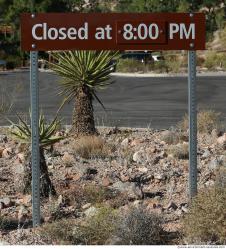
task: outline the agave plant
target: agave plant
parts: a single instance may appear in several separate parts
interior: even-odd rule
[[[46,197],[50,194],[55,195],[56,193],[55,189],[49,177],[47,164],[44,155],[44,147],[52,145],[57,142],[64,138],[60,136],[54,136],[61,122],[55,117],[50,124],[46,124],[45,118],[43,114],[40,114],[39,119],[39,129],[40,163],[40,195]],[[17,124],[13,123],[10,119],[9,121],[12,125],[10,131],[13,136],[22,142],[30,144],[31,142],[31,127],[18,115],[19,123]],[[24,193],[30,192],[31,188],[31,155],[30,150],[27,157],[28,159],[26,163],[24,171],[23,190]]]
[[[51,68],[64,79],[60,83],[60,90],[59,94],[65,96],[63,101],[62,106],[67,102],[69,102],[73,99],[75,99],[75,103],[72,120],[72,127],[71,132],[75,135],[90,135],[96,133],[93,110],[93,99],[95,98],[101,105],[104,108],[103,104],[97,96],[97,90],[103,89],[107,86],[112,83],[110,75],[112,68],[111,62],[118,57],[118,52],[103,51],[99,52],[95,51],[70,51],[66,52],[55,52],[51,54],[56,62],[54,63],[50,63]]]

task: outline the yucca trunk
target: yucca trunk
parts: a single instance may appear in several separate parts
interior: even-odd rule
[[[42,147],[40,149],[40,196],[45,197],[49,197],[50,193],[51,195],[55,195],[56,193],[55,189],[49,177],[48,169],[44,155],[44,151]],[[25,164],[23,182],[23,190],[22,190],[24,194],[29,193],[31,193],[31,182],[32,178],[31,163],[31,154],[30,151],[27,157],[27,163]]]
[[[89,87],[88,87],[84,85],[77,89],[77,90],[74,109],[73,112],[72,124],[71,133],[76,136],[85,135],[92,135],[96,133],[95,126],[93,108],[92,102],[93,98],[91,93]]]

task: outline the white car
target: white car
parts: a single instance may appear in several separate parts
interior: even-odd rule
[[[155,61],[160,61],[164,60],[164,57],[160,55],[152,55],[152,59]]]

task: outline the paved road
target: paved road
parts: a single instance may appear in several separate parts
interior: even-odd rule
[[[140,127],[145,127],[149,126],[154,128],[163,129],[175,125],[187,111],[187,77],[138,77],[112,76],[117,82],[98,94],[107,109],[107,113],[104,112],[97,102],[94,103],[96,122],[97,125]],[[226,76],[217,76],[207,77],[203,76],[198,78],[197,88],[198,90],[198,108],[213,109],[222,112],[225,119],[226,115]],[[0,74],[0,91],[6,90],[11,93],[15,101],[14,109],[10,115],[13,120],[15,117],[15,113],[26,114],[29,108],[29,72],[19,72],[17,73]],[[54,73],[41,72],[40,75],[40,106],[49,119],[53,117],[61,102],[61,98],[57,96],[57,90],[59,79]],[[73,105],[73,103],[65,106],[61,113],[65,123],[70,124]],[[5,120],[0,120],[1,125],[7,124]]]

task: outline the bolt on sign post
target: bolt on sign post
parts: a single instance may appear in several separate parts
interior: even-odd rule
[[[31,97],[33,121],[32,126],[32,177],[33,194],[32,198],[33,204],[33,225],[39,225],[40,219],[39,180],[39,164],[38,131],[38,96],[37,63],[38,51],[65,50],[188,50],[188,69],[189,121],[189,151],[190,155],[189,160],[189,198],[193,197],[197,192],[197,140],[196,85],[196,63],[195,50],[205,50],[205,15],[202,13],[196,13],[192,14],[186,13],[103,13],[40,13],[35,14],[25,13],[21,15],[21,47],[23,51],[32,51],[31,76]]]

